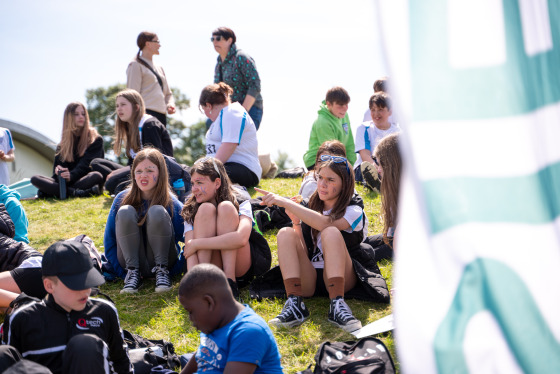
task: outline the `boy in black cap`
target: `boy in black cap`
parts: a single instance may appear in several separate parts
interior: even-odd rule
[[[91,288],[104,283],[104,277],[94,268],[87,249],[82,243],[72,240],[56,242],[46,250],[43,257],[42,270],[44,287],[48,294],[42,301],[32,302],[14,310],[3,326],[2,341],[16,348],[23,357],[45,366],[55,373],[134,373],[123,339],[116,308],[113,304],[101,299],[90,299]]]

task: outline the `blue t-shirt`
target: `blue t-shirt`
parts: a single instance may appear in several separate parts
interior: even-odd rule
[[[245,304],[245,309],[238,314],[229,324],[208,334],[200,333],[200,345],[195,356],[198,368],[197,373],[223,373],[227,362],[245,362],[257,365],[255,373],[283,373],[280,361],[280,356],[277,345],[272,332],[264,320],[253,311],[249,306]]]

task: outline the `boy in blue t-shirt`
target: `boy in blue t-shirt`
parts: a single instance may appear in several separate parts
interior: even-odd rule
[[[222,373],[226,372],[243,374],[248,373],[283,373],[278,348],[273,335],[266,322],[247,305],[240,304],[234,299],[226,277],[222,270],[211,264],[199,264],[192,268],[181,280],[179,288],[179,301],[188,313],[192,324],[200,331],[200,345],[198,349],[180,373]]]

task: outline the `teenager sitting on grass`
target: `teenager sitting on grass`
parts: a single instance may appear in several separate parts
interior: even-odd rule
[[[228,282],[223,272],[217,267],[211,264],[200,264],[190,269],[180,282],[179,291],[179,302],[189,314],[190,320],[194,327],[200,331],[200,346],[180,373],[183,374],[208,372],[215,373],[234,373],[238,374],[265,373],[270,374],[283,373],[278,348],[272,332],[263,319],[259,316],[247,305],[241,304],[235,300],[228,286]]]
[[[183,220],[180,213],[183,206],[172,193],[168,184],[168,173],[164,158],[157,149],[145,148],[136,155],[132,167],[130,188],[118,194],[113,202],[107,221],[104,238],[105,254],[119,277],[125,277],[124,286],[120,293],[136,293],[142,284],[142,278],[156,276],[155,292],[162,292],[170,290],[172,286],[170,276],[184,271],[184,262],[178,242],[183,240]]]
[[[128,159],[128,166],[125,167],[115,162],[101,158],[93,160],[91,164],[91,168],[101,173],[106,179],[105,188],[112,194],[117,194],[126,188],[130,181],[130,168],[137,153],[145,147],[152,147],[157,149],[162,153],[173,158],[173,148],[170,136],[165,126],[156,118],[146,113],[145,105],[141,95],[133,89],[126,89],[117,93],[116,100],[115,141],[113,147],[114,155],[121,155],[121,148],[125,148],[125,154]]]
[[[104,157],[103,139],[94,128],[90,125],[88,112],[83,104],[78,102],[72,102],[65,108],[61,141],[58,145],[54,161],[52,177],[38,175],[32,176],[30,181],[38,190],[38,197],[60,197],[60,190],[59,183],[61,178],[65,180],[68,196],[85,197],[100,194],[104,179],[103,174],[91,170],[90,162],[96,158]]]
[[[322,162],[320,160],[321,156],[326,154],[335,156],[346,157],[346,150],[344,144],[337,140],[330,140],[325,142],[318,148],[315,164]],[[316,191],[317,187],[317,183],[316,174],[314,170],[310,170],[304,175],[303,179],[302,184],[298,193],[304,199],[309,198]]]
[[[397,217],[402,163],[399,150],[399,134],[393,134],[384,138],[376,148],[373,160],[376,166],[378,175],[381,177],[381,213],[383,220],[383,233],[366,238],[365,242],[373,247],[374,253],[374,260],[378,261],[385,258],[393,259],[393,241],[397,225]]]
[[[361,322],[354,317],[344,298],[344,294],[358,284],[350,253],[356,250],[367,234],[367,219],[363,210],[353,199],[354,191],[354,177],[347,159],[339,156],[323,155],[315,168],[318,183],[316,192],[310,197],[307,208],[292,200],[258,189],[263,194],[262,205],[276,205],[284,208],[292,220],[293,226],[281,229],[277,236],[278,250],[278,260],[288,298],[281,313],[269,322],[273,325],[287,327],[296,326],[304,322],[310,315],[301,297],[328,296],[331,301],[328,313],[328,320],[348,332],[361,328]]]
[[[185,203],[182,213],[185,223],[185,242],[184,255],[187,261],[188,270],[200,263],[212,263],[223,269],[235,297],[239,297],[238,283],[242,287],[250,282],[255,275],[262,274],[270,268],[270,251],[268,247],[264,248],[250,239],[260,234],[254,231],[252,227],[253,218],[250,200],[239,202],[225,168],[220,160],[211,157],[207,157],[195,162],[191,169],[192,195]]]
[[[82,243],[75,241],[61,241],[52,245],[45,251],[42,265],[43,285],[48,294],[44,300],[33,301],[14,310],[3,324],[2,340],[5,345],[0,346],[0,372],[4,372],[8,367],[24,358],[48,368],[51,371],[34,371],[32,372],[72,373],[113,373],[128,374],[134,372],[123,339],[116,306],[106,300],[90,298],[91,288],[104,284],[104,278],[93,266],[88,250]]]

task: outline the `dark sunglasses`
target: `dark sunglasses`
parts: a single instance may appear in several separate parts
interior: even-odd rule
[[[324,162],[333,160],[332,161],[335,163],[344,163],[345,165],[349,176],[350,174],[350,168],[349,170],[347,159],[343,157],[339,156],[325,155],[321,155],[320,160]]]
[[[372,158],[374,163],[376,164],[374,165],[380,166],[380,164],[377,158],[378,157],[373,156]]]
[[[219,41],[221,41],[222,37],[221,35],[215,35],[217,36],[212,36],[210,39],[212,43],[214,40]]]

